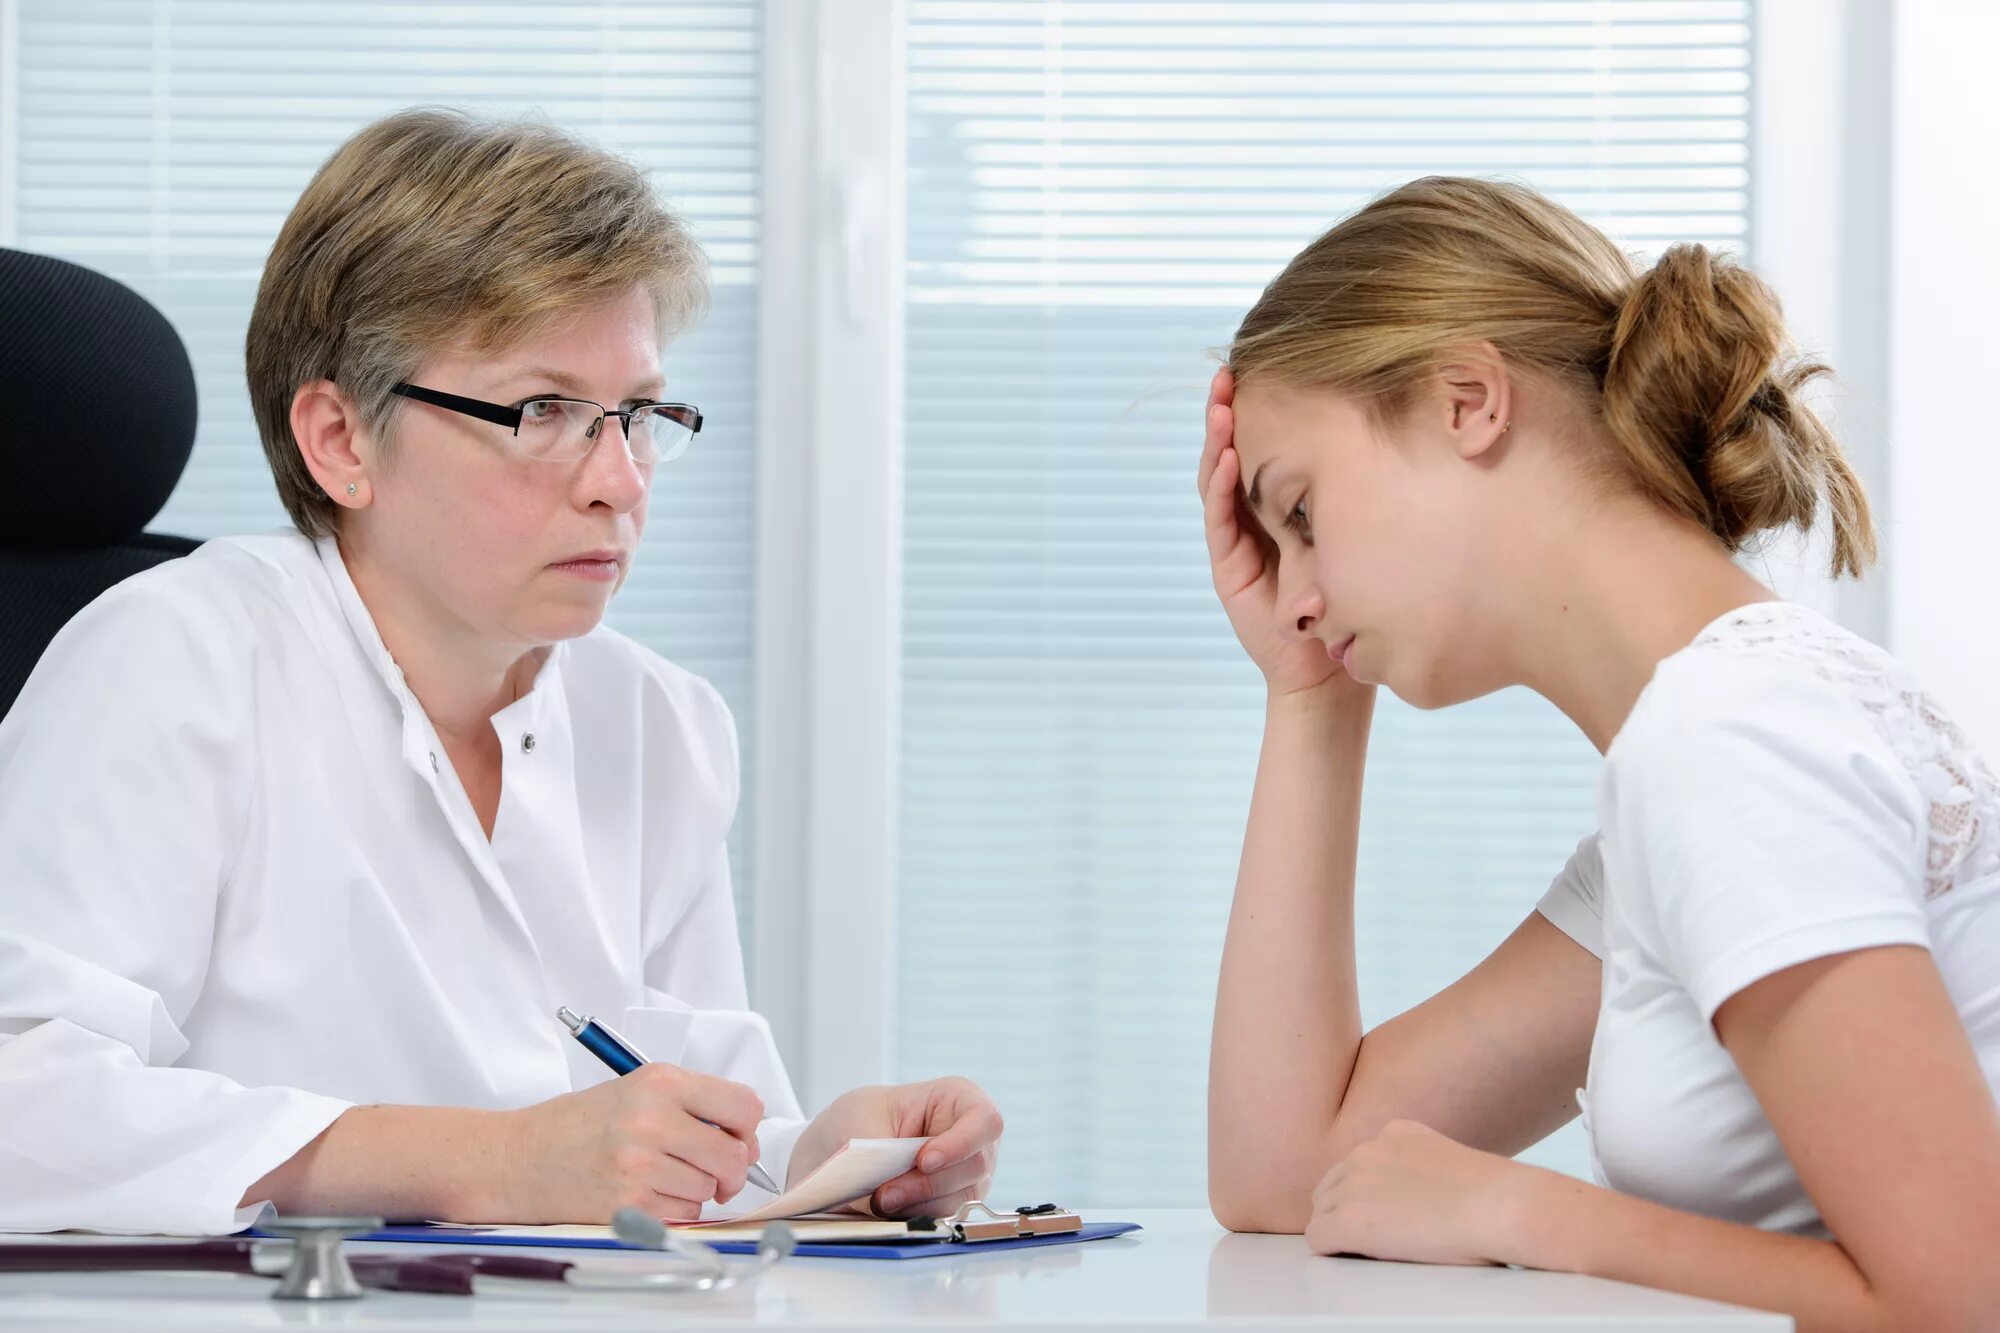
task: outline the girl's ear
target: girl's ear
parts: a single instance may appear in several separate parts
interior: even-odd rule
[[[1511,381],[1501,357],[1491,344],[1484,342],[1456,351],[1438,370],[1438,407],[1446,437],[1460,458],[1473,459],[1484,455],[1510,430],[1512,402]]]

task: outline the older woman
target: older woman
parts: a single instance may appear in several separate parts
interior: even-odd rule
[[[873,1200],[893,1214],[947,1211],[989,1182],[1001,1118],[968,1081],[857,1089],[805,1120],[761,1018],[747,1011],[724,842],[739,795],[734,726],[714,688],[600,624],[639,547],[651,480],[700,430],[700,412],[665,398],[660,354],[704,296],[699,251],[632,166],[550,129],[421,110],[375,123],[338,150],[306,189],[271,252],[248,332],[250,391],[278,491],[298,531],[221,541],[117,587],[81,614],[50,647],[0,735],[0,1228],[224,1231],[244,1225],[259,1207],[478,1221],[599,1221],[627,1203],[678,1219],[743,1192],[752,1163],[796,1181],[850,1137],[934,1135],[917,1167]],[[555,1021],[559,1005],[609,1018],[655,1063],[615,1079]]]

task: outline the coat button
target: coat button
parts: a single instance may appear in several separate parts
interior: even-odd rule
[[[440,770],[438,758],[434,750],[429,753],[429,761],[434,774],[437,774]]]
[[[521,748],[524,753],[532,753],[535,747],[536,741],[534,734],[530,733],[523,733],[521,740]]]

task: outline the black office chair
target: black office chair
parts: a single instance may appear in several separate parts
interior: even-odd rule
[[[113,584],[198,546],[193,539],[143,532],[172,492],[191,454],[196,422],[195,378],[184,345],[164,316],[136,292],[102,275],[63,260],[0,248],[0,717],[8,711],[50,640],[74,614]]]

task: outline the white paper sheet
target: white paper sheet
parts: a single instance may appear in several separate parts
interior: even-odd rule
[[[875,1189],[912,1169],[921,1148],[930,1141],[928,1137],[888,1139],[855,1139],[833,1153],[808,1177],[763,1207],[740,1215],[687,1224],[686,1229],[699,1229],[705,1226],[781,1219],[822,1212],[870,1195]]]

